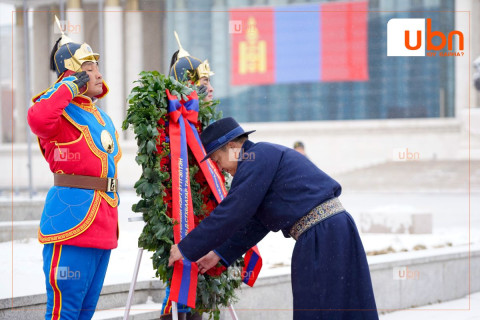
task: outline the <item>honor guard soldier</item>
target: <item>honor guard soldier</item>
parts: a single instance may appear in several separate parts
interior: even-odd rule
[[[56,72],[58,79],[52,86],[34,98],[34,103],[28,111],[28,122],[32,130],[38,137],[39,146],[54,176],[54,185],[47,194],[38,232],[38,240],[44,245],[43,254],[43,268],[45,275],[47,296],[46,319],[89,319],[93,316],[102,287],[111,251],[117,247],[118,231],[117,207],[119,203],[117,177],[117,163],[121,156],[117,132],[109,116],[102,110],[95,106],[96,101],[104,97],[108,92],[108,88],[98,68],[99,53],[94,53],[88,44],[75,43],[63,33],[51,52],[50,63],[51,69]]]
[[[186,50],[182,48],[180,41],[176,32],[174,32],[179,48],[172,56],[171,61],[169,75],[173,77],[178,81],[188,81],[197,86],[199,96],[203,96],[203,101],[212,101],[214,88],[211,86],[210,77],[214,75],[209,66],[208,60],[201,61],[201,60],[190,55]]]

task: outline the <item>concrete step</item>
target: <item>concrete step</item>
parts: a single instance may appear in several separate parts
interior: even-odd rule
[[[371,256],[368,259],[377,306],[382,313],[397,309],[404,309],[461,298],[472,292],[480,292],[480,245],[467,245],[462,246]],[[291,288],[291,279],[288,268],[276,274],[272,273],[259,278],[252,288],[244,286],[237,292],[238,302],[234,305],[237,316],[243,320],[261,320],[268,319],[285,320],[292,319],[293,298]],[[29,320],[42,319],[46,300],[45,295],[34,295],[0,300],[0,319],[19,320]],[[140,311],[136,319],[156,319],[158,305],[162,302],[164,294],[163,287],[158,280],[141,281],[136,288],[133,305],[147,304],[147,307],[134,307],[135,311]],[[104,319],[117,319],[122,316],[128,293],[129,283],[108,286],[103,287],[101,298],[96,310],[103,310]],[[391,271],[407,270],[408,265],[408,271],[418,275],[417,279],[408,278],[397,273],[401,279],[397,279]],[[232,319],[225,309],[225,319]],[[105,312],[116,308],[115,314]]]
[[[128,320],[157,320],[160,318],[162,305],[161,303],[155,303],[150,299],[144,304],[132,305],[130,310]],[[125,306],[119,308],[102,310],[98,309],[93,316],[92,320],[123,320],[125,312]]]
[[[18,320],[31,319],[44,319],[46,300],[46,294],[38,294],[36,295],[26,296],[0,300],[0,319]],[[130,284],[125,283],[123,284],[107,285],[103,287],[97,306],[97,310],[125,309]],[[137,305],[144,304],[148,301],[150,306],[153,304],[161,304],[165,294],[163,284],[157,280],[143,281],[137,283],[132,304]],[[156,319],[150,317],[154,315],[153,313],[144,318],[139,314],[137,319]],[[155,306],[150,309],[156,309]],[[149,312],[156,310],[147,310]]]
[[[39,220],[31,220],[27,221],[16,221],[0,222],[0,242],[5,242],[15,240],[19,240],[33,238],[37,238],[37,234],[39,226]]]
[[[157,320],[160,318],[162,305],[161,303],[155,303],[149,299],[145,304],[133,305],[130,310],[128,320]],[[125,307],[106,310],[101,310],[97,309],[92,319],[93,320],[123,320],[125,313]],[[234,319],[228,310],[222,310],[220,314],[220,320],[232,320]],[[208,319],[208,314],[204,314],[202,317],[202,320]],[[244,317],[245,320],[248,317]]]
[[[39,199],[31,200],[27,199],[10,201],[12,200],[3,200],[3,198],[0,202],[0,222],[17,221],[40,220],[44,205],[44,199]]]

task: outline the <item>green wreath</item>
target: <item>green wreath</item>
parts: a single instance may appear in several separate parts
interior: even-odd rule
[[[179,98],[185,99],[196,88],[188,83],[181,83],[156,71],[140,73],[140,78],[128,97],[129,106],[126,119],[121,127],[126,131],[132,124],[138,147],[136,161],[142,168],[142,174],[134,187],[137,193],[142,199],[132,206],[132,210],[143,214],[145,226],[138,240],[138,246],[154,253],[152,259],[156,275],[165,283],[170,284],[174,268],[168,266],[168,261],[170,249],[173,244],[173,220],[171,216],[171,183],[169,161],[170,148],[169,148],[167,104],[166,88]],[[239,288],[242,282],[240,276],[244,258],[237,260],[226,272],[220,264],[209,274],[199,274],[198,279],[195,311],[201,313],[206,312],[215,319],[220,319],[220,307],[227,307],[236,301],[235,289]],[[208,198],[209,188],[194,158],[189,155],[189,167],[191,191],[195,217],[197,224],[209,214],[217,204]],[[205,102],[200,99],[197,129],[202,130],[213,120],[221,119],[221,113],[216,111],[217,100],[213,102]]]

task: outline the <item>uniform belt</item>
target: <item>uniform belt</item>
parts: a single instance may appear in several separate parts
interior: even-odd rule
[[[299,219],[292,227],[289,232],[290,236],[296,240],[300,237],[300,235],[315,225],[319,223],[323,220],[338,213],[345,211],[343,207],[338,198],[333,198],[324,202],[313,209],[306,215]]]
[[[76,175],[62,174],[54,173],[54,185],[57,186],[70,187],[74,188],[89,189],[97,190],[107,192],[117,192],[118,186],[118,180],[114,178],[105,178],[89,176],[80,175]]]

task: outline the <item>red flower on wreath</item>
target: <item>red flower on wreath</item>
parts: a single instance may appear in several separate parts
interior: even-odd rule
[[[172,200],[171,189],[167,188],[163,191],[165,192],[165,196],[163,198],[163,202],[167,205],[167,209],[166,212],[167,216],[171,218],[172,216]]]
[[[208,182],[207,181],[202,171],[200,169],[195,175],[194,177],[197,182],[202,185],[203,185]]]
[[[214,267],[210,269],[206,272],[207,274],[213,277],[220,276],[227,268],[225,266],[221,265],[217,267]]]

